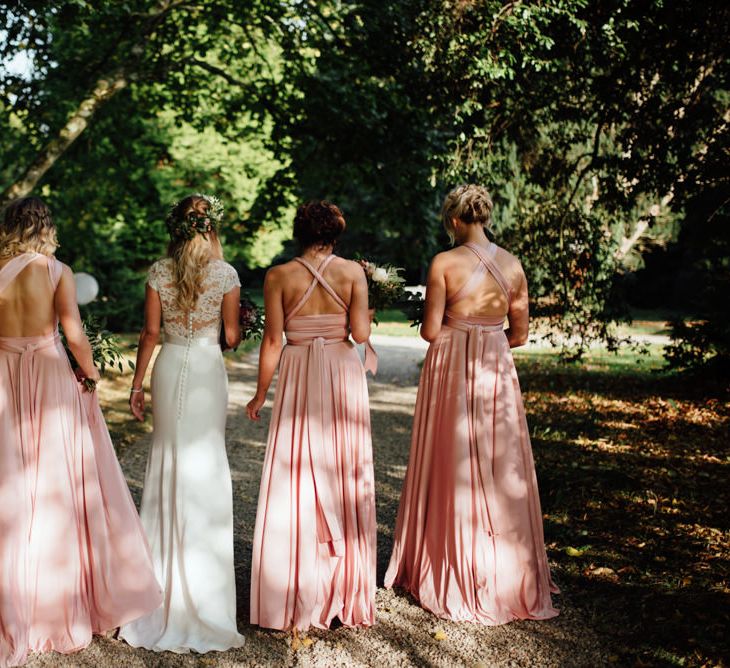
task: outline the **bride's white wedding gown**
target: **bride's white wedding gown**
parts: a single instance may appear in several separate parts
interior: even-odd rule
[[[174,305],[175,289],[170,260],[161,260],[151,267],[148,284],[160,294],[165,335],[152,375],[153,440],[148,459],[140,515],[151,549],[157,578],[164,591],[164,603],[149,615],[121,628],[120,636],[131,645],[159,651],[167,650],[177,652],[221,650],[241,646],[245,640],[236,627],[236,596],[233,555],[232,486],[224,439],[228,397],[227,376],[218,340],[223,295],[240,284],[236,271],[223,261],[215,260],[210,264],[195,311],[188,317]]]

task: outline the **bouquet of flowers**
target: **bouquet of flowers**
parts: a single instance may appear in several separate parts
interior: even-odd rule
[[[260,339],[262,335],[264,327],[264,320],[263,313],[259,306],[254,302],[246,292],[242,292],[239,307],[239,323],[242,341],[253,339]],[[228,349],[224,328],[221,328],[220,341],[221,348],[224,350]]]
[[[124,369],[124,356],[118,339],[110,332],[103,328],[102,324],[92,316],[88,316],[82,319],[82,326],[91,346],[94,363],[103,375],[108,367],[117,367],[121,374]],[[96,388],[96,381],[83,377],[81,370],[68,345],[65,336],[61,330],[61,340],[74,372],[88,392],[94,392]],[[135,366],[131,360],[127,360],[128,367],[133,370]]]
[[[411,323],[411,327],[419,327],[423,322],[425,303],[424,298],[420,292],[405,292],[404,297],[401,301],[400,305],[400,309]]]
[[[369,308],[377,310],[387,309],[397,302],[401,300],[405,292],[404,287],[405,280],[400,274],[404,269],[388,265],[377,265],[370,261],[362,259],[358,261],[363,268],[367,279]]]

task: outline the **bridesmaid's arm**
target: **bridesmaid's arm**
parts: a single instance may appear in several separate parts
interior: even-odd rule
[[[64,264],[54,299],[54,303],[68,346],[77,362],[85,378],[98,381],[101,376],[94,364],[92,350],[87,337],[84,332],[77,302],[75,283],[71,269]]]
[[[236,286],[228,292],[224,294],[222,304],[222,316],[226,342],[228,348],[233,349],[237,347],[241,341],[241,329],[239,323],[240,286]]]
[[[371,317],[369,312],[367,280],[361,266],[353,262],[354,268],[354,279],[352,289],[351,299],[349,307],[349,319],[350,329],[353,340],[357,343],[363,343],[368,340],[371,332]]]
[[[518,288],[513,292],[507,317],[508,317],[509,328],[505,331],[510,348],[521,346],[527,343],[529,327],[529,305],[527,281],[524,272],[520,266],[520,282]]]
[[[140,421],[144,421],[145,402],[144,398],[143,383],[146,371],[155,348],[158,343],[161,325],[161,302],[158,292],[149,285],[146,285],[144,326],[140,334],[137,350],[135,370],[129,402],[131,410],[135,418]]]
[[[284,325],[283,292],[277,268],[268,270],[264,284],[265,319],[264,330],[259,355],[258,379],[256,393],[247,405],[247,413],[250,420],[260,420],[259,411],[264,404],[268,390],[279,362],[283,345],[282,340]]]
[[[442,261],[438,256],[433,259],[428,273],[423,321],[420,331],[421,337],[430,343],[440,334],[446,305],[446,284]]]

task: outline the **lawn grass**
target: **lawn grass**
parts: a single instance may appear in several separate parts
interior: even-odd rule
[[[569,600],[580,608],[601,635],[611,638],[615,652],[607,662],[630,666],[727,666],[730,614],[730,525],[728,518],[730,456],[727,440],[730,423],[727,384],[658,371],[650,355],[638,363],[630,354],[614,356],[592,352],[584,365],[563,365],[548,353],[523,352],[515,355],[530,427],[540,487],[549,557],[557,563],[556,576]]]

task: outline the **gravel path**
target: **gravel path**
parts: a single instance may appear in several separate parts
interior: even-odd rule
[[[600,638],[584,621],[585,615],[571,606],[570,593],[556,599],[562,615],[547,622],[516,622],[496,628],[442,621],[421,609],[405,594],[379,589],[377,596],[377,623],[373,628],[361,630],[344,629],[311,632],[300,646],[293,646],[290,634],[261,630],[248,624],[251,547],[260,472],[264,453],[272,401],[268,402],[259,425],[247,421],[244,408],[255,387],[256,358],[252,354],[239,361],[229,360],[230,396],[228,431],[228,449],[234,487],[235,545],[239,627],[248,640],[244,648],[205,655],[179,655],[135,650],[111,637],[96,638],[88,649],[72,656],[39,655],[27,666],[136,667],[191,666],[450,666],[589,667],[611,664],[605,639]],[[407,459],[416,387],[424,347],[420,340],[378,336],[373,338],[381,360],[377,379],[370,382],[378,521],[378,582],[382,581],[392,545],[392,530]],[[145,434],[119,448],[119,458],[136,502],[140,498],[150,434]],[[108,414],[120,407],[114,403]]]

